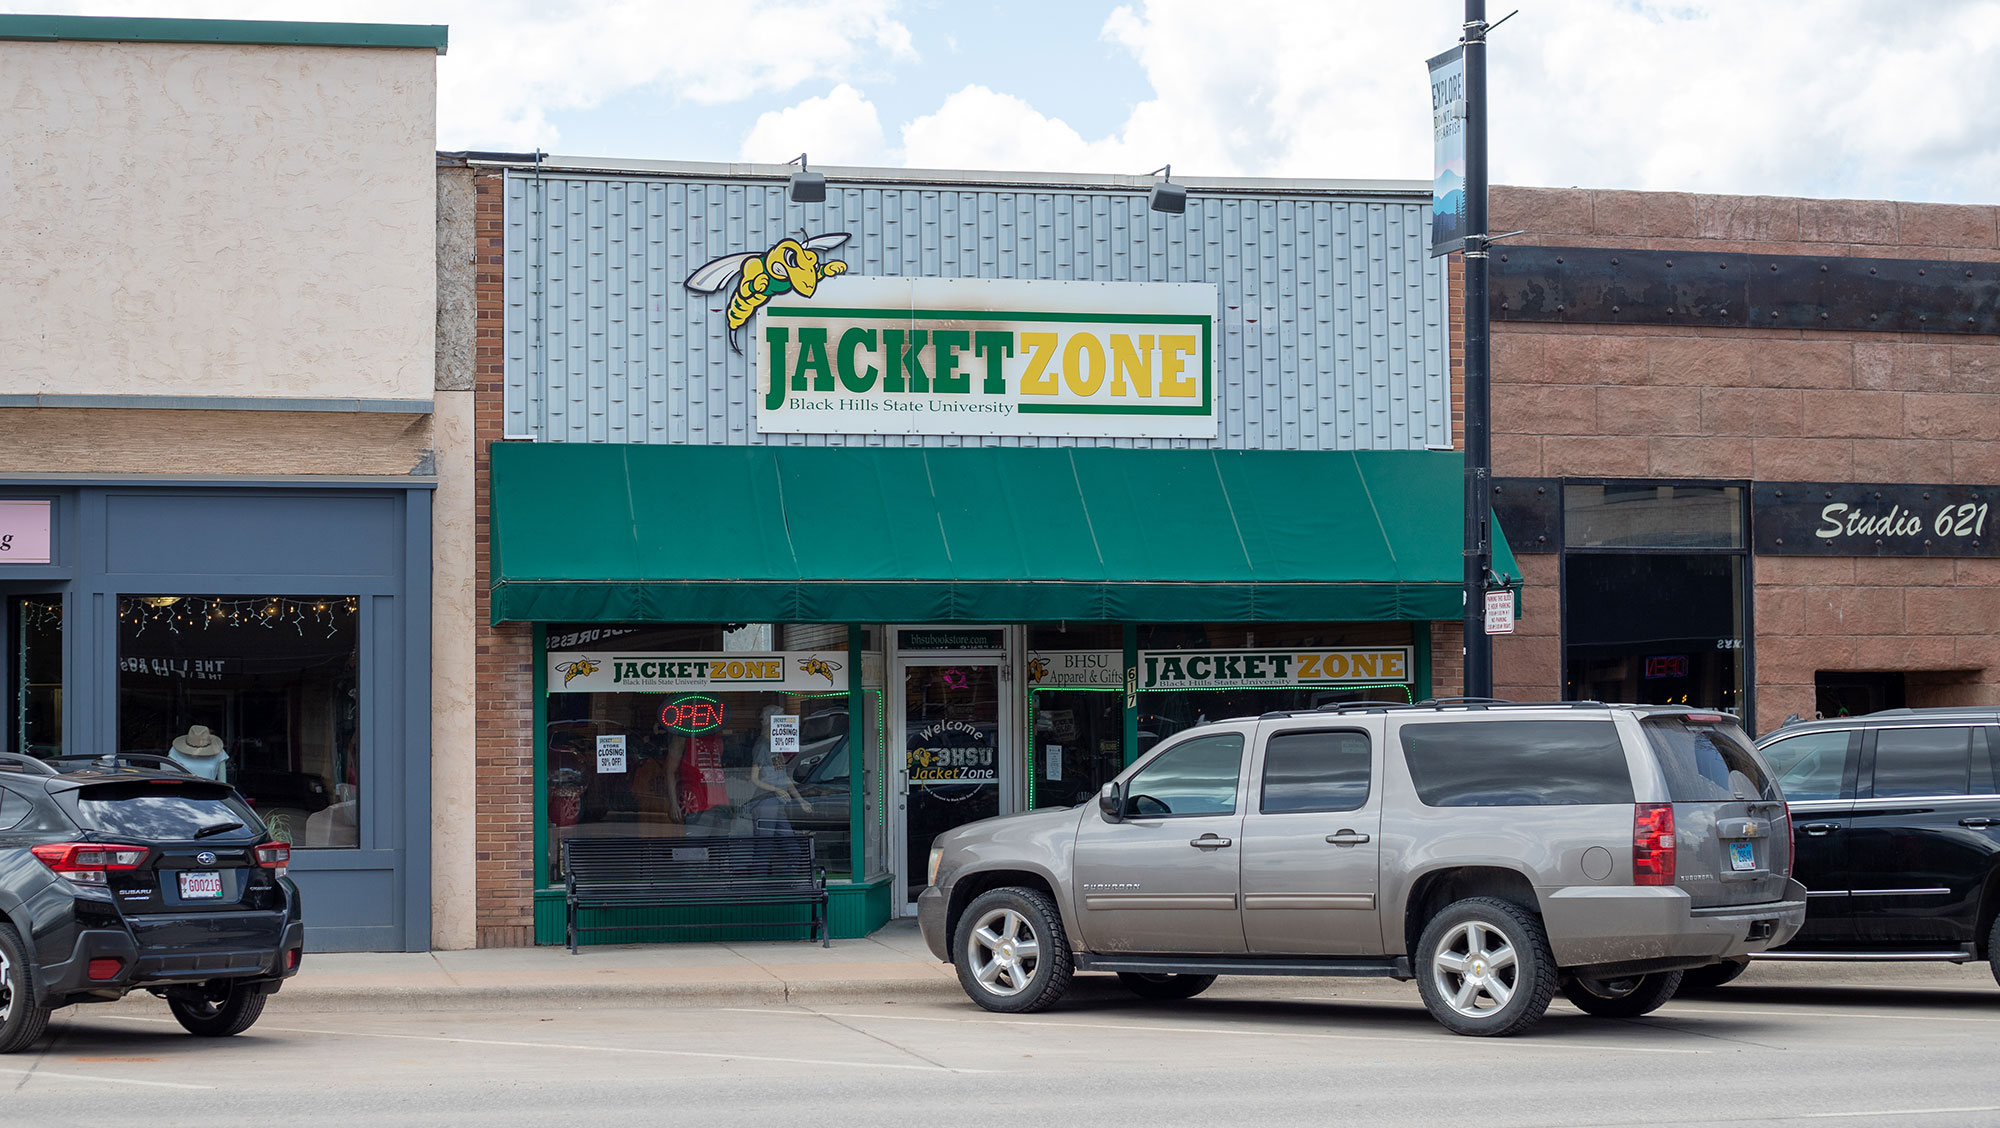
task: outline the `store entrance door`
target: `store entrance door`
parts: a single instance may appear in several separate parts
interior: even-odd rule
[[[929,851],[936,836],[956,826],[1016,809],[1014,782],[1020,774],[1013,762],[1012,715],[1003,702],[1004,656],[911,655],[900,659],[893,687],[898,697],[892,715],[897,723],[892,761],[900,768],[896,803],[904,913],[914,913],[914,902],[927,883]]]
[[[0,752],[39,757],[63,755],[63,598],[60,592],[0,583],[0,639],[4,639],[4,650],[0,652],[0,697],[5,728],[0,730]]]

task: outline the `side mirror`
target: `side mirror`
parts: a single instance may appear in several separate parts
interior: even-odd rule
[[[1099,793],[1098,804],[1100,811],[1109,822],[1122,822],[1124,802],[1121,785],[1115,781],[1105,783]]]

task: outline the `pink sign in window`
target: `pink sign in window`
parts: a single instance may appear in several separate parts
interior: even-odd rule
[[[50,562],[50,531],[52,502],[45,501],[0,500],[0,567],[9,564],[46,564]]]

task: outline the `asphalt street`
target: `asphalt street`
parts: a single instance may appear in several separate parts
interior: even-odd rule
[[[131,1003],[58,1012],[54,1037],[33,1052],[0,1059],[0,1124],[28,1126],[403,1125],[923,1125],[992,1119],[1085,1125],[1402,1125],[1554,1126],[1894,1124],[2000,1125],[2000,992],[1982,965],[1897,974],[1894,985],[1759,980],[1758,973],[1709,995],[1679,999],[1642,1020],[1585,1017],[1560,999],[1528,1035],[1502,1040],[1453,1037],[1428,1018],[1412,986],[1370,981],[1233,979],[1186,1003],[1145,1003],[1126,995],[1109,977],[1084,977],[1058,1010],[1020,1018],[992,1015],[945,994],[865,997],[812,1005],[573,1006],[503,1012],[272,1011],[246,1035],[212,1042],[183,1034],[161,1007]]]

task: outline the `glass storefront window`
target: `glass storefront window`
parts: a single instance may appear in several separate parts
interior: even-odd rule
[[[1744,541],[1742,488],[1734,486],[1698,486],[1649,483],[1563,486],[1565,544],[1572,548],[1683,548],[1742,549]]]
[[[118,604],[118,730],[120,751],[167,756],[194,774],[230,782],[250,801],[275,836],[303,848],[357,847],[361,777],[358,602],[357,596],[150,595],[120,597]]]
[[[1682,704],[1742,714],[1745,625],[1741,556],[1725,554],[1688,555],[1676,554],[1576,553],[1564,560],[1566,698],[1647,704]]]
[[[561,884],[561,842],[573,837],[654,837],[812,833],[817,859],[831,877],[852,875],[852,795],[866,765],[855,755],[854,738],[873,736],[874,717],[855,726],[849,712],[846,628],[757,624],[599,626],[556,624],[545,633],[545,659],[550,664],[544,740],[547,826],[544,881]]]
[[[56,595],[12,597],[7,605],[7,658],[0,668],[8,671],[8,736],[1,750],[42,757],[62,755],[62,661],[63,621],[61,596]]]

